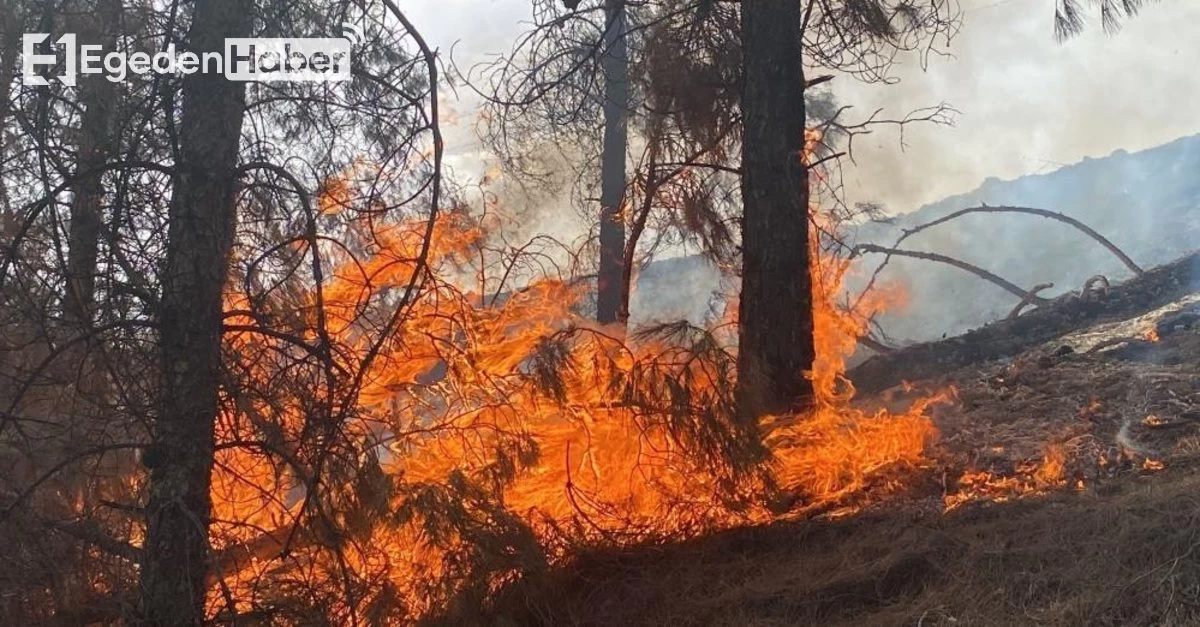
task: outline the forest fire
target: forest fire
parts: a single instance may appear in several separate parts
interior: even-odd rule
[[[434,611],[462,591],[462,577],[480,579],[487,590],[542,560],[558,561],[579,543],[624,545],[651,539],[681,538],[732,526],[760,523],[853,502],[850,497],[876,479],[903,483],[903,471],[921,466],[936,432],[924,410],[949,397],[944,393],[921,399],[903,414],[868,413],[853,406],[854,388],[844,376],[844,361],[870,317],[898,299],[896,291],[878,290],[847,313],[835,304],[849,263],[822,253],[814,269],[817,360],[812,377],[817,395],[816,411],[810,416],[774,416],[748,427],[736,417],[732,399],[732,356],[711,331],[679,325],[636,333],[626,343],[581,319],[572,309],[583,293],[559,281],[536,280],[501,300],[458,289],[456,281],[481,252],[487,229],[464,215],[451,212],[438,220],[428,258],[429,275],[395,335],[371,342],[371,307],[411,284],[425,223],[379,227],[364,219],[353,223],[373,253],[367,261],[337,265],[326,283],[293,311],[271,310],[281,320],[293,320],[307,341],[329,341],[332,372],[351,373],[368,362],[356,407],[332,428],[349,448],[329,457],[297,448],[314,424],[310,390],[289,391],[292,406],[241,401],[222,418],[213,493],[215,511],[212,539],[221,571],[210,591],[212,609],[250,611],[298,577],[313,585],[345,568],[358,580],[402,596],[412,616]],[[247,332],[230,334],[225,341],[251,381],[270,387],[288,342]],[[351,511],[335,520],[322,520],[322,504],[310,500],[324,464],[343,465]],[[248,294],[230,293],[228,323],[247,325]],[[256,448],[236,445],[268,426],[275,439]],[[338,214],[349,213],[345,185],[334,185],[337,200]]]
[[[1189,567],[1196,508],[1141,488],[1152,481],[1166,496],[1194,493],[1200,446],[1200,299],[1191,195],[1164,175],[1195,171],[1183,138],[1137,155],[1122,152],[1012,181],[1017,154],[995,149],[995,124],[942,151],[906,133],[955,122],[949,99],[963,82],[944,75],[928,108],[890,87],[949,58],[967,10],[943,1],[734,2],[534,0],[514,31],[509,7],[312,0],[284,8],[252,0],[159,3],[23,0],[0,3],[0,552],[0,623],[57,625],[760,624],[980,624],[1012,614],[1047,624],[1195,624],[1200,569]],[[295,41],[316,34],[354,57],[344,81],[245,80],[207,67],[229,41]],[[95,47],[132,60],[186,47],[206,68],[98,75],[41,62]],[[1046,163],[1121,145],[1116,134],[1070,133],[1101,144],[1044,143]],[[459,50],[503,35],[508,53],[448,50],[446,36],[479,18],[489,22]],[[1053,16],[1060,37],[1082,30],[1084,6],[1061,0]],[[986,109],[1011,129],[1048,130],[1044,118],[1015,122],[1016,106]],[[1109,30],[1141,4],[1099,10]],[[1125,578],[1118,594],[1093,584],[1099,571]],[[891,134],[912,156],[880,161]],[[1009,67],[987,67],[972,76],[1010,76]],[[1049,66],[1028,57],[1014,68]]]
[[[282,302],[264,307],[329,357],[312,361],[312,386],[264,395],[272,404],[240,399],[222,419],[212,494],[216,511],[211,536],[218,555],[208,602],[213,613],[268,607],[289,590],[328,590],[335,614],[360,612],[374,603],[406,621],[464,603],[480,604],[505,583],[568,560],[583,547],[621,547],[809,516],[844,517],[905,492],[909,482],[935,469],[960,475],[940,496],[946,513],[980,501],[998,503],[1064,488],[1084,489],[1087,480],[1067,467],[1077,455],[1054,441],[1007,473],[974,467],[950,468],[928,456],[939,439],[929,408],[956,400],[955,388],[924,394],[904,383],[910,406],[901,411],[867,410],[858,404],[844,364],[875,315],[904,303],[904,293],[896,286],[875,286],[849,306],[839,302],[851,262],[821,245],[839,225],[812,205],[815,363],[810,374],[817,400],[811,414],[769,416],[750,424],[738,416],[734,401],[735,359],[721,326],[737,322],[726,314],[712,330],[674,323],[624,334],[596,325],[577,313],[586,287],[531,274],[523,287],[487,286],[489,225],[459,210],[444,213],[431,225],[423,220],[383,225],[357,203],[350,182],[332,180],[318,200],[324,214],[344,221],[366,258],[329,256],[330,277],[289,311]],[[287,339],[246,332],[229,334],[226,341],[251,385],[265,388],[298,358]],[[251,293],[233,292],[227,298],[228,322],[253,328]],[[306,450],[314,429],[325,429],[328,443]],[[1078,411],[1087,420],[1103,407],[1095,397]],[[806,136],[806,161],[823,137],[812,130]],[[274,434],[269,441],[246,447],[250,433]],[[403,313],[401,324],[389,328],[383,319]],[[1146,458],[1141,468],[1157,471],[1162,463]],[[255,283],[249,269],[235,286]],[[332,592],[356,582],[357,593]]]

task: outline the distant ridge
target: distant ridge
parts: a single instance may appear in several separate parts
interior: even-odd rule
[[[1134,153],[1118,150],[1104,158],[1087,158],[1049,173],[1024,176],[1010,181],[988,178],[974,192],[953,196],[898,217],[890,224],[865,224],[857,230],[855,241],[891,245],[902,231],[958,210],[983,204],[1024,206],[1055,210],[1081,220],[1114,242],[1144,268],[1160,265],[1200,248],[1200,134]],[[969,215],[906,239],[904,248],[946,254],[981,266],[1024,287],[1047,282],[1056,283],[1048,296],[1079,288],[1088,277],[1101,273],[1115,280],[1129,277],[1129,271],[1103,247],[1066,225],[1030,215]],[[912,303],[905,314],[887,316],[885,326],[898,338],[923,341],[946,333],[954,335],[1006,315],[1014,303],[1012,296],[959,270],[918,260],[893,260],[884,275],[907,283]]]

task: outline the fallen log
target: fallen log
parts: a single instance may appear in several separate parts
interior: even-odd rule
[[[1044,343],[1083,327],[1098,323],[1131,318],[1176,301],[1191,293],[1200,291],[1200,253],[1194,253],[1176,261],[1147,271],[1111,288],[1101,298],[1080,298],[1078,294],[1068,294],[1048,302],[1036,310],[1015,318],[997,321],[954,338],[909,346],[887,354],[873,356],[848,372],[858,390],[868,393],[880,391],[905,381],[917,381],[941,376],[962,367],[1012,356],[1039,344]]]

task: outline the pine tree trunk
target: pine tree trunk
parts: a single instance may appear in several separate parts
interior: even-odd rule
[[[813,305],[808,242],[809,233],[807,172],[801,161],[805,129],[804,78],[801,63],[800,16],[801,3],[794,0],[742,0],[743,77],[742,108],[744,119],[742,167],[742,244],[743,272],[739,316],[738,401],[743,414],[750,416],[805,410],[812,405],[812,385],[804,372],[811,370],[814,357],[812,310]]]
[[[7,159],[10,151],[8,121],[11,109],[10,90],[16,75],[18,57],[21,47],[20,31],[23,23],[19,15],[15,3],[0,2],[0,163],[4,163]],[[4,229],[8,217],[7,213],[11,210],[9,198],[3,177],[0,177],[0,237],[6,238],[10,236]]]
[[[605,52],[602,62],[605,81],[604,114],[605,120],[601,180],[600,252],[597,295],[597,320],[602,323],[625,322],[628,316],[625,306],[623,273],[625,241],[625,229],[621,210],[624,200],[626,183],[625,160],[627,149],[627,115],[630,97],[624,0],[606,0],[606,19],[610,25],[604,37]]]
[[[67,285],[64,308],[68,323],[84,329],[92,318],[99,238],[103,227],[102,206],[104,192],[100,170],[106,162],[110,151],[111,128],[116,107],[116,84],[99,74],[83,75],[80,79],[80,99],[83,111],[77,148],[76,173],[84,175],[73,184],[68,238]],[[76,23],[81,45],[101,45],[104,51],[115,50],[119,24],[119,3],[113,0],[99,0],[96,12],[88,11],[85,2],[75,6],[80,16],[73,16],[72,21]]]
[[[222,296],[234,233],[236,168],[245,97],[244,83],[230,81],[220,74],[196,72],[183,80],[179,159],[169,214],[167,253],[160,317],[162,383],[153,443],[142,459],[152,467],[141,580],[143,612],[149,625],[196,626],[203,618],[211,501],[210,488],[221,354]],[[197,2],[187,48],[196,52],[221,51],[225,37],[248,37],[252,18],[252,5],[246,0],[212,0]]]

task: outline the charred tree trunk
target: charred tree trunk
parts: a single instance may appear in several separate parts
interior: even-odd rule
[[[77,148],[76,172],[83,175],[73,185],[68,238],[67,281],[64,308],[68,324],[80,327],[86,327],[92,319],[99,239],[103,228],[102,207],[104,192],[100,170],[106,162],[110,152],[111,132],[116,106],[116,84],[99,74],[82,76],[80,87],[80,99],[83,111]],[[102,45],[104,51],[114,50],[119,23],[119,2],[112,0],[99,0],[96,12],[87,11],[85,3],[77,7],[79,14],[71,19],[78,25],[82,45]]]
[[[805,127],[804,78],[801,64],[800,3],[793,0],[744,0],[742,4],[743,79],[741,107],[744,119],[742,166],[742,247],[743,269],[739,316],[738,405],[747,416],[803,410],[811,406],[814,392],[805,372],[811,370],[815,354],[813,338],[813,305],[809,255],[808,181],[802,159]]]
[[[183,80],[179,159],[170,207],[166,266],[163,281],[160,321],[162,382],[152,445],[142,458],[152,469],[141,580],[142,608],[149,625],[199,625],[203,618],[211,501],[210,482],[214,450],[214,427],[217,414],[223,291],[234,234],[236,163],[245,102],[244,83],[229,81],[221,74],[196,72]],[[246,0],[210,0],[198,3],[189,34],[189,49],[199,53],[223,50],[223,38],[249,36],[253,6]]]
[[[604,54],[602,63],[605,82],[604,109],[605,122],[601,174],[601,208],[599,242],[600,252],[597,295],[597,320],[602,323],[626,322],[628,315],[625,306],[623,273],[625,244],[625,229],[622,212],[626,185],[625,159],[627,150],[627,117],[630,98],[624,0],[606,0],[606,21],[609,25],[604,37]]]

